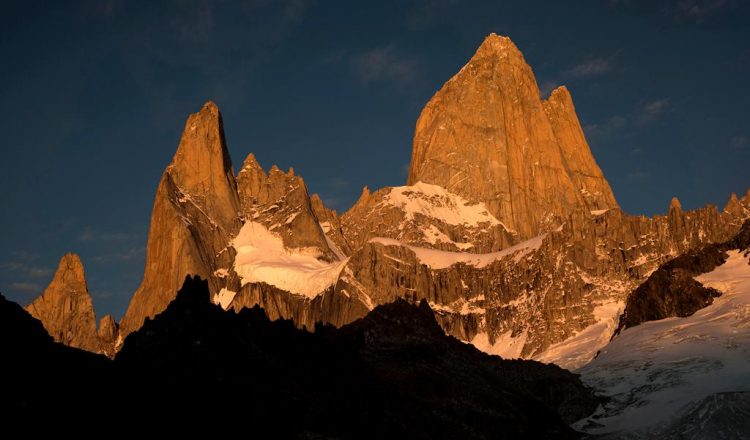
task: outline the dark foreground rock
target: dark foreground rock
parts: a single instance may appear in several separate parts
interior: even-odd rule
[[[335,438],[411,437],[418,438],[575,438],[579,436],[567,424],[592,412],[599,402],[575,375],[557,367],[530,361],[508,361],[487,355],[443,333],[426,302],[418,306],[402,301],[378,307],[366,317],[340,329],[319,325],[313,333],[297,329],[291,321],[270,321],[260,307],[229,313],[210,303],[207,282],[190,277],[169,307],[128,337],[114,361],[58,345],[48,337],[39,323],[13,304],[3,300],[2,332],[3,350],[11,353],[3,369],[10,367],[19,385],[13,397],[1,396],[4,414],[39,417],[49,414],[77,416],[102,413],[126,415],[130,425],[149,422],[240,428],[249,434],[268,431],[276,437]],[[50,377],[45,383],[58,383],[59,388],[24,390],[40,371],[25,371],[24,366],[39,362]],[[73,371],[73,383],[57,375],[59,371]],[[11,335],[22,334],[33,342],[16,343]],[[6,382],[11,371],[3,371]]]
[[[100,392],[105,395],[114,373],[112,362],[105,357],[55,342],[40,322],[17,304],[9,301],[0,294],[0,391],[0,412],[4,421],[23,423],[48,415],[62,416],[81,409],[76,402],[83,400],[84,406],[90,406]]]

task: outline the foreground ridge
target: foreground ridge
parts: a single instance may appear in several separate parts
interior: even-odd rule
[[[272,429],[276,436],[379,437],[396,435],[477,438],[578,438],[566,424],[592,412],[599,402],[575,375],[559,368],[530,361],[506,361],[483,353],[444,334],[425,301],[418,306],[405,301],[379,306],[365,317],[339,329],[320,325],[312,332],[300,330],[287,320],[270,321],[261,308],[244,309],[239,313],[227,312],[211,303],[208,282],[190,276],[164,312],[146,320],[142,329],[129,334],[114,361],[52,343],[35,320],[0,297],[1,338],[8,338],[9,332],[40,333],[37,342],[9,348],[26,350],[27,355],[18,357],[11,350],[8,365],[15,371],[26,394],[12,386],[0,399],[6,415],[41,417],[54,410],[57,417],[88,410],[94,416],[136,408],[145,418],[130,421],[136,425],[153,421],[160,427],[168,422],[157,415],[166,408],[184,416],[197,417],[190,422],[200,425],[216,424],[216,419],[204,415],[219,412],[221,419],[240,417],[251,427],[258,423]],[[33,382],[19,366],[29,359],[29,353],[57,363],[59,369],[77,371],[75,385],[46,375]],[[93,398],[96,389],[107,389],[119,397],[105,407]],[[70,398],[69,387],[77,388],[76,405],[59,405]]]

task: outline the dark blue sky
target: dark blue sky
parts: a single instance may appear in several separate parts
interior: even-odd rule
[[[374,188],[405,183],[414,124],[423,104],[469,59],[488,32],[510,36],[522,50],[544,93],[563,83],[570,88],[588,140],[624,211],[650,215],[664,212],[671,197],[677,195],[687,209],[713,203],[722,206],[730,194],[750,188],[750,6],[741,0],[492,1],[392,1],[360,2],[291,0],[130,2],[101,0],[88,2],[5,2],[0,17],[0,125],[2,156],[0,163],[0,292],[25,305],[45,288],[61,255],[70,250],[81,254],[98,315],[109,312],[120,318],[142,275],[149,218],[158,179],[174,153],[187,115],[211,98],[220,106],[235,168],[253,151],[263,166],[293,167],[327,203],[342,211],[353,203],[364,185]]]

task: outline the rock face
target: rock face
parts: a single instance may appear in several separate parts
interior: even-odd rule
[[[88,291],[82,263],[78,255],[69,253],[63,256],[51,282],[42,295],[30,304],[26,309],[33,317],[41,321],[47,331],[56,342],[94,352],[100,351],[101,345],[97,335],[96,320],[92,301]]]
[[[173,298],[186,274],[197,274],[207,279],[213,291],[218,292],[230,282],[223,274],[228,273],[233,261],[232,250],[227,247],[228,242],[238,231],[240,224],[238,216],[239,203],[233,171],[226,145],[220,113],[216,105],[208,101],[199,112],[189,116],[176,153],[164,173],[157,189],[149,233],[144,277],[141,285],[132,298],[120,326],[123,337],[140,327],[145,319],[161,312]]]
[[[437,250],[433,248],[411,245],[398,240],[377,238],[370,240],[351,257],[347,265],[360,290],[377,305],[401,298],[428,299],[445,331],[460,339],[472,342],[486,351],[508,357],[540,358],[546,361],[565,362],[569,367],[591,359],[613,334],[627,297],[659,264],[702,243],[725,241],[735,233],[734,220],[728,213],[721,214],[713,207],[651,218],[629,216],[616,209],[600,214],[584,212],[569,216],[558,229],[498,252],[483,254]],[[570,348],[554,346],[573,337],[589,327],[592,339],[585,344],[587,351],[569,354]]]
[[[466,66],[443,86],[425,107],[417,121],[408,180],[409,186],[421,182],[438,185],[471,201],[485,203],[490,213],[518,234],[520,240],[533,237],[555,225],[551,217],[569,215],[575,208],[583,207],[589,210],[598,210],[618,207],[611,190],[589,149],[577,118],[570,95],[565,88],[557,89],[547,101],[542,102],[533,72],[516,46],[508,38],[489,35]]]
[[[112,316],[104,315],[97,330],[95,313],[91,297],[88,291],[83,267],[80,256],[70,253],[62,257],[55,275],[43,294],[30,304],[26,309],[32,316],[40,321],[54,341],[73,347],[114,357],[115,351],[115,343],[118,337],[118,327]]]
[[[327,238],[332,241],[335,246],[343,256],[351,255],[351,248],[345,237],[341,219],[338,213],[334,210],[327,208],[318,194],[313,194],[310,199],[312,207],[318,218],[322,230]]]
[[[116,345],[118,341],[119,333],[119,326],[115,320],[111,315],[106,315],[101,318],[97,332],[98,337],[100,342],[101,352],[109,357],[113,357],[116,352]]]

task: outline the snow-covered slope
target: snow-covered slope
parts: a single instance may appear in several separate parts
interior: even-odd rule
[[[262,224],[250,221],[244,224],[236,238],[231,243],[237,252],[234,264],[234,269],[240,277],[243,285],[253,282],[264,282],[297,295],[313,298],[322,293],[337,281],[340,273],[347,261],[345,260],[330,262],[320,259],[320,250],[316,248],[286,248],[281,238],[268,229]]]
[[[709,273],[696,277],[698,281],[722,291],[723,295],[715,300],[713,304],[686,318],[672,318],[644,323],[624,331],[602,350],[599,356],[580,370],[583,380],[611,399],[592,416],[579,422],[578,427],[592,434],[606,434],[614,437],[649,438],[662,434],[680,438],[706,438],[707,433],[700,430],[712,425],[711,418],[720,413],[731,420],[722,423],[729,433],[744,429],[750,437],[750,420],[738,413],[733,417],[731,412],[708,410],[723,402],[735,402],[738,398],[747,404],[747,394],[750,390],[750,259],[746,252],[728,251],[729,257],[725,263]],[[724,438],[720,432],[711,432],[718,438]],[[733,397],[729,400],[726,393],[731,392]]]
[[[525,241],[516,245],[497,252],[478,254],[466,252],[456,252],[439,250],[407,245],[397,240],[388,238],[378,237],[369,240],[373,243],[379,243],[388,246],[405,246],[414,252],[421,263],[435,270],[444,269],[456,264],[461,263],[479,268],[483,268],[494,262],[513,254],[516,263],[522,258],[531,252],[539,249],[542,244],[546,234],[541,235]]]
[[[398,207],[405,212],[407,220],[414,220],[417,214],[439,220],[450,225],[463,225],[478,226],[482,224],[505,226],[492,215],[488,211],[484,203],[471,203],[462,197],[449,192],[440,186],[418,182],[413,185],[396,187],[391,188],[389,193],[384,197],[383,202]]]
[[[532,359],[547,363],[554,363],[566,369],[575,369],[581,367],[593,359],[601,348],[607,345],[617,326],[619,317],[623,311],[625,303],[615,298],[596,306],[593,313],[596,322],[565,341],[552,345],[542,353],[533,357]]]
[[[357,203],[342,218],[343,229],[350,245],[355,249],[361,247],[370,239],[376,237],[384,237],[397,240],[415,246],[450,251],[467,251],[477,253],[484,253],[500,250],[517,242],[514,232],[510,230],[499,220],[491,214],[484,203],[470,201],[439,186],[418,182],[413,185],[383,188],[372,194],[365,189]]]

